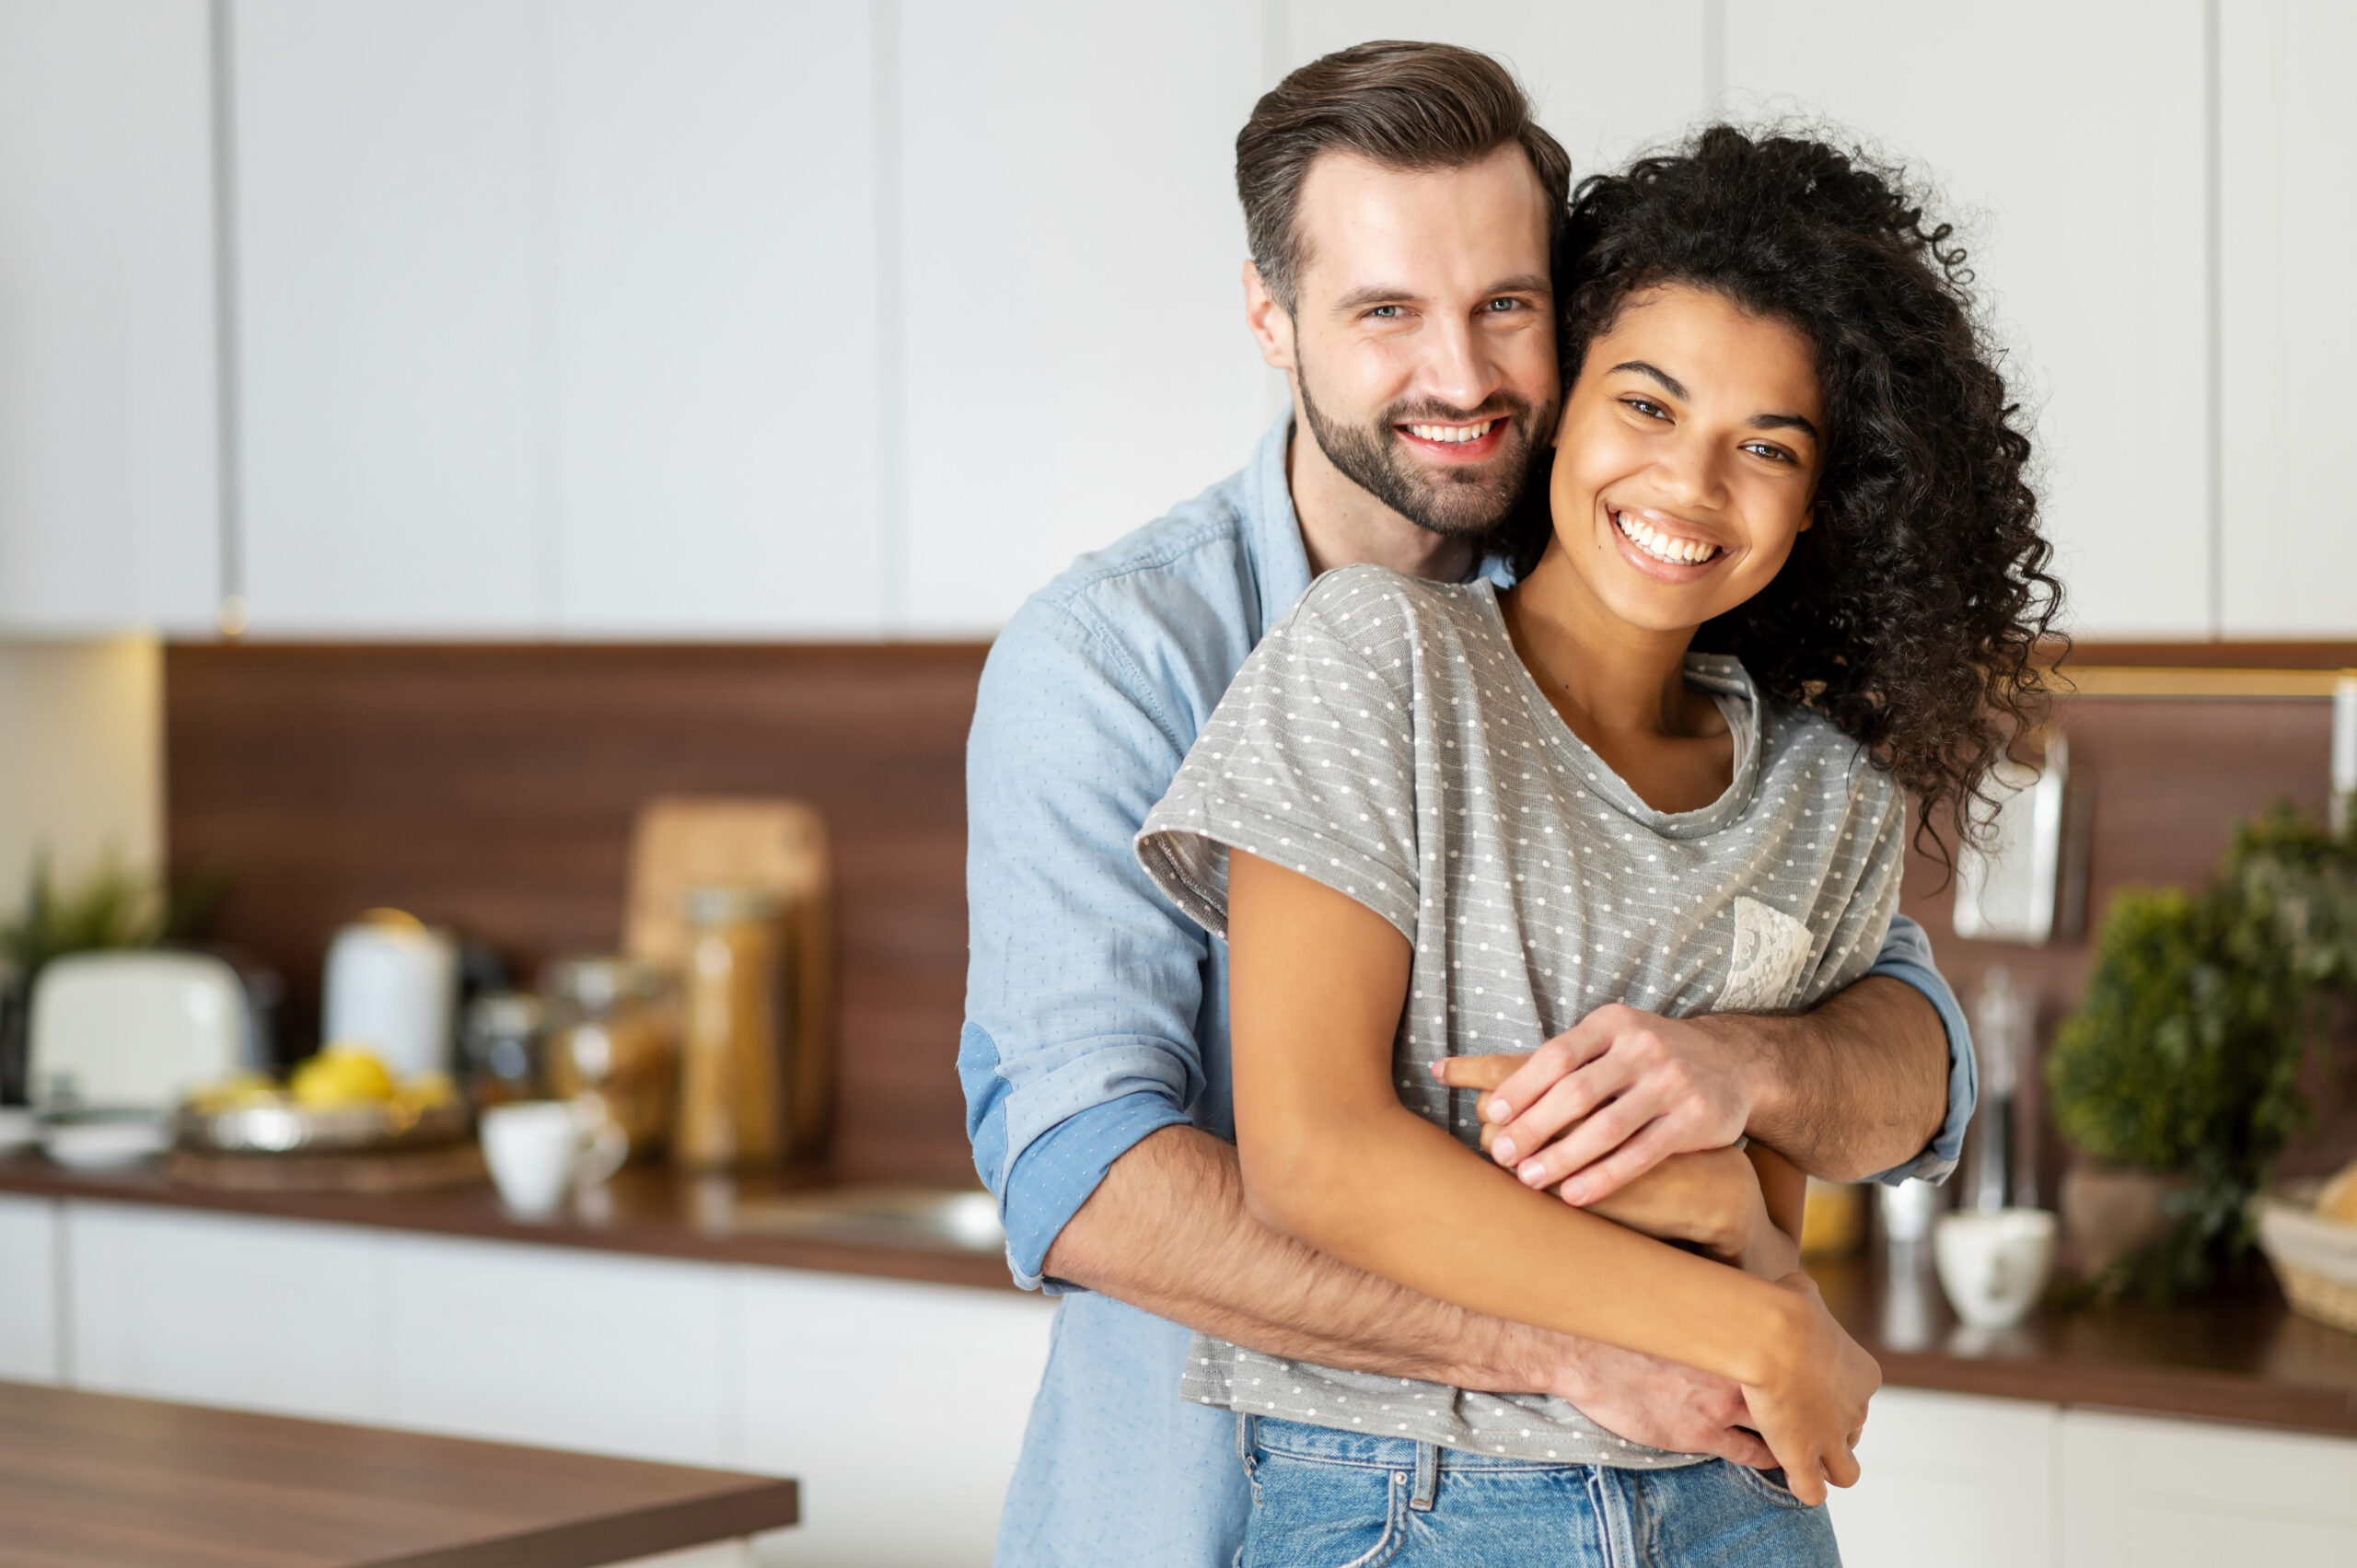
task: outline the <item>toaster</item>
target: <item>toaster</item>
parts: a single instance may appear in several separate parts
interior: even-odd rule
[[[28,1082],[33,1105],[46,1112],[83,1109],[170,1110],[192,1088],[237,1071],[247,1056],[250,1025],[247,995],[236,971],[225,960],[206,955],[162,952],[94,952],[58,958],[41,968],[35,984],[29,1020]]]

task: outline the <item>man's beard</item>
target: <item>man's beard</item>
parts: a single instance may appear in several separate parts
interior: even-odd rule
[[[1535,446],[1533,409],[1526,400],[1501,392],[1470,413],[1429,401],[1393,404],[1370,427],[1334,423],[1324,415],[1313,397],[1306,365],[1298,375],[1302,406],[1312,434],[1332,467],[1411,522],[1443,538],[1480,544],[1493,543],[1530,480]],[[1478,469],[1423,470],[1415,465],[1392,428],[1402,422],[1465,424],[1492,416],[1506,420],[1504,444],[1497,458]]]

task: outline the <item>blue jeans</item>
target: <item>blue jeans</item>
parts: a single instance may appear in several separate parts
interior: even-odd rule
[[[1826,1509],[1802,1504],[1771,1476],[1718,1459],[1670,1469],[1639,1470],[1483,1458],[1404,1439],[1370,1436],[1264,1418],[1238,1416],[1238,1447],[1250,1484],[1253,1504],[1237,1568],[1492,1568],[1504,1564],[1596,1568],[1839,1568],[1839,1554]]]

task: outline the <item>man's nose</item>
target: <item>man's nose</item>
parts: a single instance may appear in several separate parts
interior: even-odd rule
[[[1503,379],[1496,363],[1469,322],[1458,320],[1442,322],[1427,340],[1427,354],[1420,377],[1420,391],[1428,399],[1469,413],[1480,408],[1498,389]]]

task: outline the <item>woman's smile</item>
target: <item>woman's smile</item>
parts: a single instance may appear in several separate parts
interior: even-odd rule
[[[1619,540],[1622,555],[1631,565],[1660,581],[1681,583],[1698,580],[1728,558],[1727,547],[1708,537],[1708,529],[1692,521],[1655,508],[1622,505],[1605,501],[1606,515]]]

